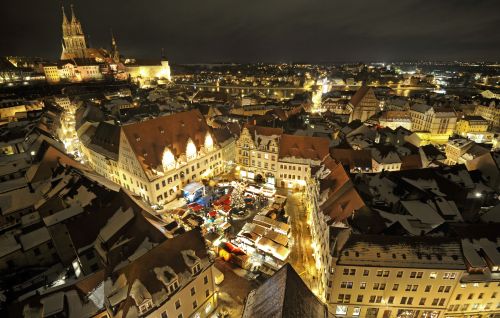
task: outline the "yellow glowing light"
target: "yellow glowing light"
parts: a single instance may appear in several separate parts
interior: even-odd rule
[[[166,148],[165,147],[162,158],[162,164],[165,170],[166,170],[175,166],[175,158],[173,154],[170,149]]]
[[[205,148],[207,151],[211,151],[213,147],[213,140],[210,134],[210,133],[207,132],[205,139]]]
[[[188,159],[192,159],[196,157],[196,153],[197,151],[196,147],[194,143],[191,139],[189,139],[187,144],[186,151],[186,156]]]

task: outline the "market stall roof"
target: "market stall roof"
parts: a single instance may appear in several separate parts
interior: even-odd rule
[[[280,232],[288,233],[289,229],[290,231],[290,227],[288,224],[271,219],[271,218],[260,215],[256,215],[253,221],[253,222],[258,224],[269,228],[271,227],[279,231]]]
[[[201,183],[197,182],[194,182],[190,183],[185,186],[184,185],[183,191],[191,193],[194,192],[200,188],[202,188],[205,186]]]
[[[264,237],[262,237],[256,241],[256,244],[258,248],[268,253],[269,253],[276,258],[282,261],[286,260],[290,252],[289,249],[281,245],[276,243],[271,240]]]

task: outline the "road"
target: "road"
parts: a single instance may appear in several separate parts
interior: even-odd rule
[[[317,272],[313,255],[311,235],[307,222],[306,210],[302,202],[302,192],[292,193],[288,191],[288,197],[287,204],[285,207],[286,213],[289,215],[292,234],[291,251],[289,258],[290,263],[313,292],[317,290]]]

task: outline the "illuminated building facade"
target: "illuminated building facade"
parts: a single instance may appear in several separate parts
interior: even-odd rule
[[[86,142],[83,150],[90,165],[99,173],[138,195],[151,204],[164,204],[174,200],[180,196],[182,188],[188,183],[201,180],[224,172],[226,164],[234,159],[224,156],[235,154],[230,148],[234,146],[234,142],[216,139],[211,128],[207,125],[205,119],[198,110],[192,110],[119,127],[119,132],[114,129],[112,140],[106,140],[107,133],[105,129],[99,136],[93,135],[90,141]]]
[[[337,242],[335,260],[336,264],[328,283],[330,287],[327,293],[327,301],[332,311],[338,316],[377,318],[384,318],[400,317],[415,318],[419,317],[432,318],[444,317],[444,313],[450,303],[450,297],[458,285],[464,266],[460,242],[442,238],[403,237],[391,236],[376,236],[351,234],[345,242]]]
[[[236,143],[236,162],[239,167],[239,178],[260,182],[264,182],[270,185],[288,188],[304,189],[311,177],[311,168],[320,165],[323,159],[329,155],[329,141],[327,138],[290,135],[281,133],[283,129],[258,126],[248,125],[243,128],[239,139]]]
[[[432,140],[444,139],[447,140],[449,136],[453,135],[457,121],[457,114],[453,109],[443,108],[436,108],[422,104],[416,104],[411,107],[410,112],[412,123],[412,131],[429,132]]]
[[[480,116],[487,120],[493,128],[496,128],[500,127],[500,108],[496,101],[491,101],[489,104],[485,105],[477,105],[475,109],[475,115]]]
[[[353,96],[349,102],[347,107],[350,112],[349,122],[356,120],[361,120],[359,121],[364,122],[377,113],[380,109],[380,104],[374,93],[373,88],[366,86],[361,86],[358,90]]]
[[[488,121],[480,116],[466,116],[457,122],[456,129],[457,133],[464,137],[469,133],[479,133],[488,131],[489,123]]]
[[[171,82],[171,71],[169,63],[163,56],[160,61],[148,61],[132,59],[126,59],[124,63],[126,70],[130,77],[132,81],[136,82],[142,87],[151,86],[153,81],[162,81]]]
[[[412,125],[411,118],[408,112],[404,111],[385,111],[379,118],[379,122],[380,126],[384,127],[388,127],[394,130],[398,128],[398,127],[402,127],[408,130],[412,131]]]

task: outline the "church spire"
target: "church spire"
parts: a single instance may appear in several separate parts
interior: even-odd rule
[[[68,24],[68,20],[66,14],[65,15],[65,10],[63,5],[61,5],[62,12],[63,18],[63,25]]]
[[[113,31],[114,30],[110,29],[111,37],[111,43],[113,48],[117,47],[116,46],[116,42]]]
[[[78,22],[78,21],[74,12],[74,7],[72,3],[71,6],[71,22]]]
[[[116,41],[114,34],[112,29],[110,29],[111,35],[111,49],[112,47],[111,56],[115,63],[119,63],[120,59],[120,57]]]

